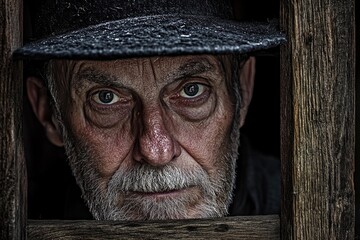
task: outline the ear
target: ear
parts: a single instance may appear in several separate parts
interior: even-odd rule
[[[63,140],[59,130],[58,125],[55,119],[52,114],[50,107],[47,89],[44,85],[42,80],[35,77],[29,77],[26,82],[27,92],[28,97],[33,111],[38,119],[45,129],[47,137],[53,144],[60,147],[63,146]]]
[[[254,57],[250,57],[243,65],[240,74],[240,89],[242,97],[241,107],[240,114],[240,127],[242,127],[245,121],[249,105],[251,101],[253,92],[254,81],[255,75],[255,62],[256,62]]]

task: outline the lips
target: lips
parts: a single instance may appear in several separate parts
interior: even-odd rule
[[[188,191],[194,187],[188,187],[190,188],[177,189],[165,191],[151,192],[134,191],[130,191],[131,194],[134,194],[139,195],[145,197],[176,197],[176,196],[184,193]]]

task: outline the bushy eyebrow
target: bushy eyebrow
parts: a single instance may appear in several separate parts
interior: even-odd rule
[[[96,69],[92,67],[89,67],[82,70],[78,73],[77,73],[75,78],[74,85],[75,89],[80,89],[84,87],[85,82],[90,82],[109,87],[115,87],[119,88],[125,86],[120,82],[118,81],[116,77],[109,74],[107,74]]]
[[[175,72],[171,73],[166,77],[168,78],[177,79],[184,78],[190,76],[192,76],[206,72],[211,70],[214,69],[214,65],[209,62],[208,59],[204,58],[199,58],[201,59],[192,60],[180,66]]]

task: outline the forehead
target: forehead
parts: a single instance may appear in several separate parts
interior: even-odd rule
[[[116,68],[131,69],[137,68],[142,65],[150,63],[152,67],[156,67],[162,69],[167,69],[167,67],[177,67],[177,66],[192,62],[202,62],[208,65],[216,64],[220,61],[220,57],[215,55],[186,55],[184,56],[164,56],[152,57],[134,58],[124,59],[105,61],[81,60],[77,61],[70,61],[70,65],[72,66],[75,71],[87,66],[92,66],[98,67],[103,69],[110,68],[116,71]]]
[[[155,78],[157,82],[163,82],[170,81],[170,79],[179,78],[189,75],[204,74],[222,74],[224,70],[223,68],[227,63],[226,58],[222,56],[208,55],[191,55],[187,56],[174,56],[170,57],[166,56],[142,58],[136,58],[106,61],[78,60],[80,61],[70,60],[62,63],[63,67],[65,64],[67,79],[71,85],[76,84],[74,85],[80,84],[85,75],[85,79],[90,75],[98,75],[99,79],[104,78],[111,78],[115,81],[132,84],[137,79],[142,79],[143,82],[152,81],[148,78]]]
[[[137,68],[142,65],[145,65],[151,63],[152,67],[156,67],[162,69],[166,67],[175,67],[186,63],[193,62],[203,62],[209,64],[215,64],[218,59],[216,56],[210,55],[190,55],[188,56],[164,56],[152,57],[136,58],[122,59],[110,61],[74,61],[74,65],[96,65],[100,67],[106,67],[112,64],[112,67],[127,68]]]

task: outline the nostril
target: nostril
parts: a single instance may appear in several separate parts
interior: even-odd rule
[[[146,128],[142,135],[139,136],[138,143],[135,149],[136,152],[134,156],[135,160],[140,161],[145,161],[150,164],[155,166],[164,165],[168,163],[176,158],[180,155],[180,146],[176,139],[172,137],[171,133],[163,126],[159,124],[155,124],[150,128]]]

